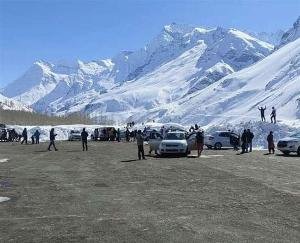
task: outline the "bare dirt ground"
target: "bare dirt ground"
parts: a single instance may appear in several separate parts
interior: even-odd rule
[[[47,144],[33,145],[25,145],[5,143],[0,143],[0,197],[7,197],[11,200],[0,202],[0,242],[299,242],[300,236],[300,158],[295,156],[287,157],[279,155],[264,155],[265,151],[257,151],[250,154],[238,155],[231,150],[213,151],[204,151],[202,158],[163,158],[147,157],[147,160],[136,160],[136,144],[101,142],[91,143],[89,152],[82,152],[80,142],[59,142],[59,152],[46,152]]]

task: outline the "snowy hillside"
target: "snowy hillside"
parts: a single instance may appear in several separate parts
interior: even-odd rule
[[[28,111],[32,111],[32,109],[30,107],[26,106],[23,104],[12,99],[6,97],[0,94],[0,109],[7,110],[17,110]]]
[[[253,65],[238,72],[231,74],[202,90],[196,92],[183,98],[176,102],[170,103],[155,109],[134,115],[133,119],[138,120],[144,120],[146,117],[152,119],[157,119],[161,121],[180,121],[184,123],[189,123],[198,122],[202,125],[228,123],[237,123],[248,120],[259,120],[259,115],[258,106],[267,106],[267,120],[272,106],[277,107],[278,118],[289,124],[294,125],[290,122],[300,120],[300,38],[284,46],[267,57]]]
[[[154,108],[177,100],[204,88],[231,73],[247,67],[268,55],[272,51],[273,46],[250,36],[238,30],[218,28],[213,29],[193,28],[188,26],[173,24],[164,27],[160,34],[143,48],[134,52],[122,52],[111,59],[106,60],[86,62],[78,61],[71,63],[60,62],[55,64],[42,61],[37,62],[21,77],[4,89],[4,94],[30,105],[37,111],[58,114],[63,114],[78,111],[88,112],[93,116],[98,116],[103,113],[121,116],[124,120],[129,114]]]

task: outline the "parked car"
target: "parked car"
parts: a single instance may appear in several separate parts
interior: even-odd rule
[[[230,131],[217,131],[213,133],[212,134],[205,137],[205,145],[210,149],[214,148],[215,149],[219,149],[217,150],[224,148],[232,148],[233,146],[230,142],[230,137],[233,136],[238,137],[238,134],[234,133]]]
[[[159,152],[161,155],[170,154],[180,154],[187,155],[190,153],[190,149],[186,138],[186,133],[181,131],[171,131],[173,132],[168,132],[163,139],[159,144]]]
[[[68,140],[70,141],[81,140],[81,132],[78,130],[71,130],[69,134]]]
[[[295,134],[294,134],[289,137],[283,138],[279,140],[277,146],[278,150],[280,150],[283,154],[288,155],[293,152],[293,153],[297,153],[300,157],[300,132]]]

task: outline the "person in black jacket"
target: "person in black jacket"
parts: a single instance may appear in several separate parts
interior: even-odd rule
[[[263,107],[258,107],[259,110],[261,115],[261,119],[262,121],[266,121],[265,116],[266,105],[263,109]]]
[[[204,145],[204,132],[197,129],[196,138],[196,145],[197,147],[198,157],[200,157],[202,153]]]
[[[271,123],[276,123],[276,111],[275,107],[272,107],[272,111],[270,115]]]
[[[35,137],[35,140],[36,144],[39,144],[40,132],[37,130],[36,130],[33,136]]]
[[[27,128],[24,128],[23,132],[22,133],[22,134],[23,139],[21,143],[22,145],[25,141],[26,144],[28,144],[28,139]]]
[[[83,128],[83,131],[81,133],[81,138],[83,151],[88,150],[87,142],[88,134],[85,130],[85,128]]]
[[[55,137],[58,135],[54,133],[54,129],[53,127],[50,131],[50,143],[48,147],[48,151],[51,151],[51,146],[53,146],[56,152],[58,150],[55,145]]]
[[[242,154],[246,152],[247,152],[247,148],[248,144],[247,146],[248,141],[246,140],[248,140],[247,137],[247,130],[243,130],[245,131],[243,132],[241,137],[242,147],[242,152],[241,152]]]
[[[274,154],[275,152],[275,147],[274,142],[273,131],[270,131],[269,135],[267,137],[268,146],[269,154],[272,154],[270,153]]]
[[[254,135],[250,130],[249,128],[247,131],[247,139],[248,143],[247,141],[248,148],[246,149],[249,149],[249,152],[252,152],[252,143],[254,136]]]

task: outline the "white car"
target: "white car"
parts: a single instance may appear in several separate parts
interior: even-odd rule
[[[280,150],[283,154],[288,155],[292,152],[294,152],[298,154],[300,157],[300,132],[295,134],[294,134],[289,137],[284,138],[279,140],[277,146],[278,150]]]
[[[190,152],[186,138],[186,136],[185,132],[177,131],[173,131],[167,133],[164,138],[160,143],[159,146],[159,152],[161,155],[170,154],[182,154],[186,155]]]
[[[69,134],[68,139],[69,141],[80,140],[81,140],[81,132],[78,130],[71,130]]]
[[[238,137],[238,135],[230,131],[216,131],[210,135],[205,137],[205,144],[208,148],[212,149],[210,148],[219,149],[217,150],[224,148],[232,148],[233,146],[230,142],[230,138],[231,136]]]

